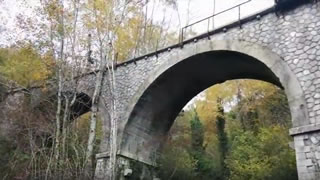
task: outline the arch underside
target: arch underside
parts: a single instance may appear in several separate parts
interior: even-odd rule
[[[169,130],[174,120],[186,103],[200,92],[209,87],[216,84],[222,83],[228,80],[239,79],[254,79],[266,81],[282,87],[280,81],[272,72],[272,71],[259,61],[256,61],[251,57],[238,53],[222,51],[200,54],[185,60],[167,71],[154,81],[148,89],[144,93],[136,105],[130,117],[128,126],[132,127],[130,123],[135,123],[134,127],[137,125],[146,127],[153,129],[152,133],[160,135]]]
[[[71,107],[70,110],[71,110],[70,119],[71,121],[88,112],[91,110],[91,104],[92,102],[91,97],[86,94],[81,92],[76,95],[76,99],[74,103]]]
[[[286,71],[290,68],[281,68],[282,64],[272,67],[268,66],[264,62],[252,56],[238,51],[224,50],[215,50],[213,51],[201,52],[179,61],[159,74],[145,89],[133,108],[131,112],[123,132],[121,148],[121,153],[132,158],[140,160],[150,164],[154,163],[154,158],[156,153],[178,114],[189,100],[205,89],[216,84],[222,83],[228,80],[239,79],[254,79],[269,82],[285,89],[287,94],[290,93],[289,103],[291,111],[296,108],[297,101],[290,102],[290,98],[298,93],[291,92],[289,87],[293,87],[292,82],[292,73],[284,73],[280,71]],[[293,114],[293,119],[296,117],[304,117],[304,112],[301,112],[302,115]]]
[[[69,110],[69,122],[71,122],[87,112],[91,111],[92,101],[91,97],[87,94],[82,92],[78,92],[74,94],[74,92],[66,91],[64,92],[62,92],[62,107],[64,107],[60,110],[64,111],[64,108],[66,104],[66,99],[64,98],[68,98],[69,102],[74,101]],[[55,101],[56,101],[57,98],[57,94],[50,96],[50,100]]]

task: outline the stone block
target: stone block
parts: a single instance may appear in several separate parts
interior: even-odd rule
[[[313,166],[307,166],[307,171],[310,172],[314,172],[315,170],[315,166],[311,165]]]
[[[319,142],[319,141],[316,137],[312,136],[311,135],[310,139],[313,144],[318,144]]]
[[[320,105],[316,105],[313,107],[313,111],[315,111],[320,110]]]
[[[308,140],[309,139],[309,135],[303,135],[303,140]]]
[[[315,158],[318,160],[320,160],[320,152],[316,151],[318,152],[315,152]]]
[[[303,152],[296,152],[296,159],[299,160],[305,160],[306,158],[306,154]]]
[[[315,116],[315,112],[309,112],[309,117],[314,117]]]
[[[304,140],[304,146],[307,147],[312,148],[310,147],[312,144],[313,143],[309,140]],[[309,151],[310,151],[310,150],[309,149]]]
[[[133,172],[132,169],[126,168],[124,171],[124,177],[130,177],[131,176]]]
[[[305,153],[306,158],[308,159],[312,159],[313,157],[313,153],[312,152],[309,152]]]
[[[313,163],[311,159],[307,159],[300,162],[303,164],[304,164],[304,166],[308,167],[309,166],[313,166]]]
[[[296,150],[298,148],[302,148],[304,150],[303,146],[304,148],[304,141],[302,140],[295,140],[294,143]]]

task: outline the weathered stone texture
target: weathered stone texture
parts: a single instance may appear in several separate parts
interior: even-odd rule
[[[311,180],[320,179],[320,133],[318,132],[313,132],[315,133],[304,134],[298,135],[294,137],[296,154],[296,159],[298,163],[299,177],[299,179],[307,180]]]
[[[156,172],[155,168],[149,165],[141,163],[141,162],[121,156],[118,156],[117,161],[117,166],[116,170],[117,178],[118,180],[133,179],[137,179],[152,180],[157,179],[156,175],[155,171]],[[110,172],[108,167],[109,165],[109,156],[105,154],[100,154],[97,161],[97,165],[95,171],[95,179],[98,180],[108,180],[109,178]]]

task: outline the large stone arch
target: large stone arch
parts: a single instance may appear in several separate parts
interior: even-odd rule
[[[173,122],[176,116],[187,102],[198,93],[214,84],[233,79],[246,78],[256,79],[270,82],[280,87],[284,88],[288,99],[294,127],[310,124],[307,113],[303,92],[295,75],[281,57],[265,47],[243,41],[225,40],[218,41],[210,40],[204,40],[191,45],[186,46],[174,53],[151,74],[139,89],[128,106],[124,118],[124,122],[120,124],[119,135],[121,140],[120,149],[120,154],[143,162],[149,164],[154,164],[153,154],[157,151],[160,144],[159,138],[166,134]]]

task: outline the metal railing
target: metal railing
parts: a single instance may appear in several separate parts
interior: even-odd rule
[[[185,26],[181,29],[179,41],[181,44],[185,40],[184,38],[184,34],[186,29],[191,27],[202,22],[206,21],[206,20],[208,21],[207,28],[207,33],[211,32],[210,31],[210,21],[211,17],[213,21],[212,24],[213,29],[212,29],[213,31],[215,27],[214,24],[214,20],[215,16],[222,14],[228,11],[230,11],[237,8],[238,10],[238,18],[240,28],[241,26],[241,6],[248,3],[253,0],[248,0],[246,1],[241,3],[237,5],[230,8],[224,10],[218,13],[212,15],[200,20],[186,26]]]

